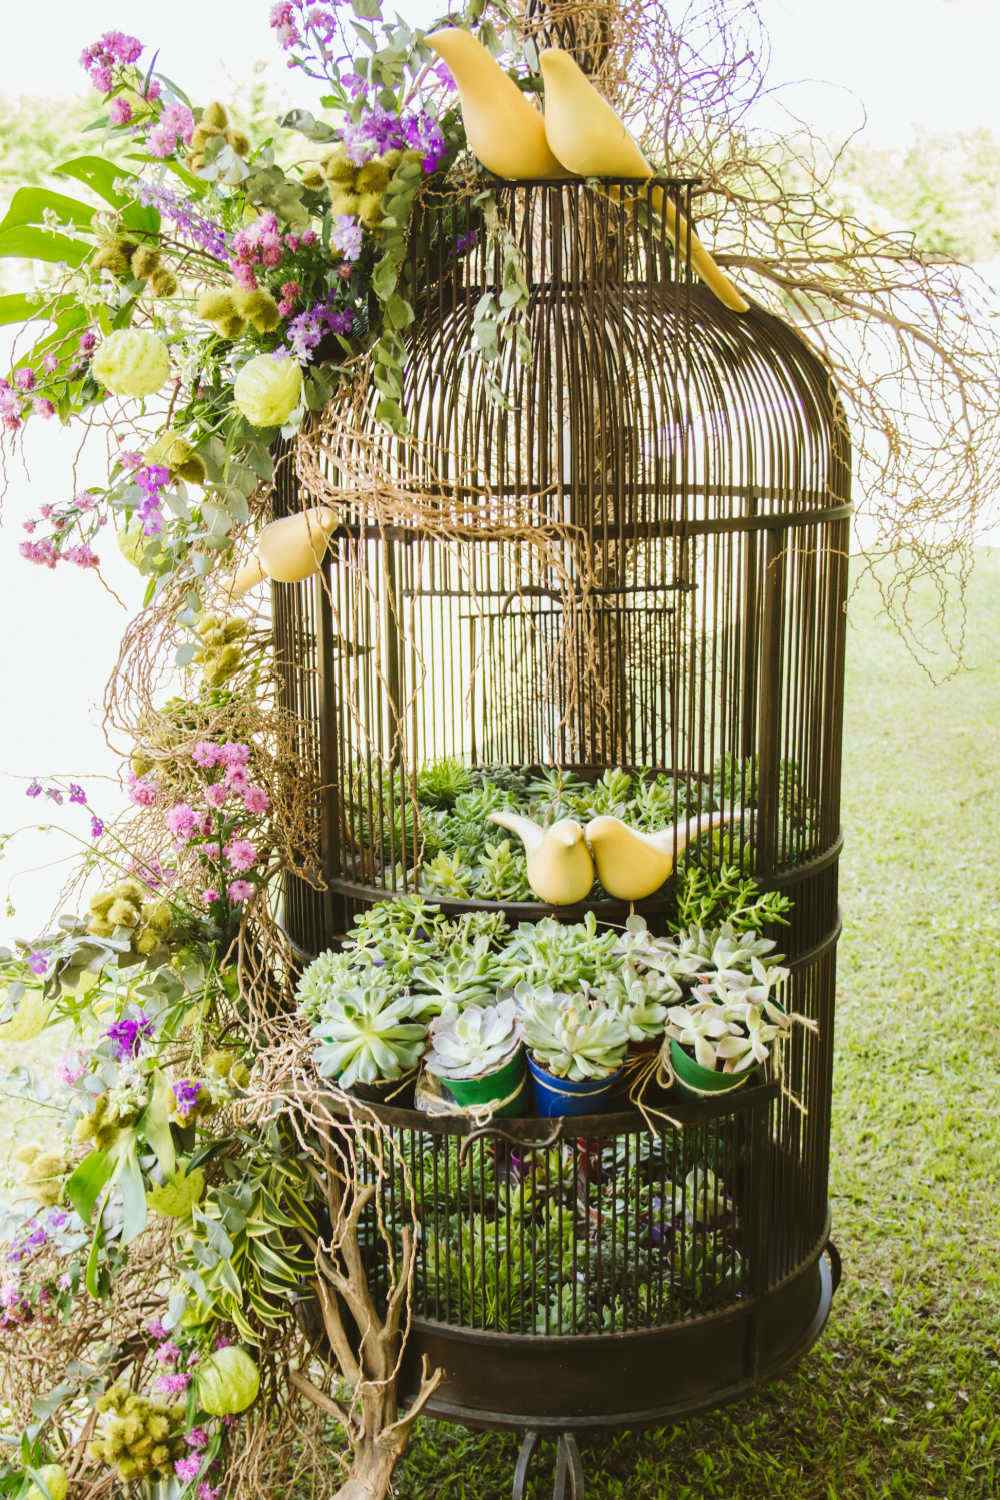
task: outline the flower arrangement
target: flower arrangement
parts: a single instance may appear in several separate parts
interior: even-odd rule
[[[221,101],[193,102],[157,67],[158,57],[141,38],[111,30],[85,49],[80,62],[97,97],[93,149],[54,168],[65,189],[21,188],[0,225],[0,246],[45,267],[43,290],[5,298],[4,321],[23,322],[33,339],[0,385],[0,425],[11,438],[34,421],[93,422],[107,412],[117,443],[107,482],[48,505],[26,521],[22,556],[50,570],[67,561],[87,570],[99,568],[98,537],[113,520],[123,548],[149,580],[150,596],[180,573],[192,589],[230,553],[234,535],[249,522],[252,496],[273,474],[272,445],[279,432],[289,436],[367,361],[378,390],[378,418],[397,433],[407,427],[401,394],[406,332],[420,288],[406,249],[417,206],[429,219],[430,239],[454,237],[455,188],[468,176],[464,134],[450,76],[425,45],[422,32],[382,15],[380,0],[326,8],[292,1],[272,8],[274,38],[304,79],[321,84],[320,111],[293,108],[263,140],[253,140]]]

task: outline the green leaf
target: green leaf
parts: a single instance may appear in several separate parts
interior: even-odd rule
[[[176,1154],[169,1120],[174,1102],[170,1084],[161,1070],[155,1070],[153,1077],[153,1087],[149,1104],[137,1123],[137,1130],[142,1135],[156,1155],[159,1166],[165,1177],[172,1176],[176,1165]]]
[[[154,1211],[168,1217],[183,1218],[189,1215],[204,1193],[205,1175],[199,1167],[187,1173],[182,1167],[161,1186],[151,1189],[147,1196],[148,1205]]]
[[[408,301],[398,293],[393,293],[388,299],[385,305],[385,316],[391,328],[397,330],[409,326],[414,320],[415,315],[413,309]]]
[[[293,109],[280,118],[278,123],[281,127],[293,130],[318,143],[328,143],[338,140],[338,132],[325,122],[317,120],[310,111],[303,109]]]
[[[136,1238],[147,1225],[147,1209],[144,1183],[138,1161],[134,1134],[122,1152],[114,1181],[122,1197],[123,1209],[122,1242],[125,1246]]]
[[[94,208],[68,196],[39,187],[27,187],[16,190],[7,213],[0,223],[0,232],[25,225],[41,225],[47,213],[55,214],[61,223],[70,223],[79,229],[90,230],[94,214]]]
[[[93,1298],[98,1299],[101,1295],[101,1283],[100,1252],[103,1247],[104,1240],[102,1222],[99,1214],[88,1256],[85,1275],[85,1285],[88,1292]],[[106,1200],[106,1194],[101,1206],[103,1211],[103,1204]]]
[[[26,225],[20,225],[0,232],[0,257],[13,257],[65,264],[77,268],[91,254],[91,246],[57,232]]]
[[[60,164],[53,169],[54,175],[72,178],[83,183],[115,208],[122,208],[130,199],[114,186],[116,180],[135,177],[119,165],[97,155],[84,155]]]
[[[83,1221],[89,1221],[98,1198],[111,1177],[115,1167],[115,1161],[110,1153],[95,1149],[86,1156],[65,1182],[66,1196]]]
[[[381,9],[380,0],[352,0],[352,10],[357,17],[363,20],[381,20]]]

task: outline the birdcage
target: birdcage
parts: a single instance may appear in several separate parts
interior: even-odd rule
[[[660,187],[690,223],[694,182],[490,182],[491,204],[456,199],[446,237],[417,225],[412,250],[422,278],[405,377],[406,439],[378,424],[375,395],[318,426],[297,476],[285,463],[275,497],[276,515],[332,498],[341,521],[320,578],[275,590],[274,622],[287,699],[306,725],[302,745],[322,786],[323,891],[288,877],[284,915],[291,939],[309,953],[328,947],[359,912],[392,893],[421,891],[425,860],[416,789],[420,768],[446,754],[474,768],[560,769],[596,783],[607,768],[651,768],[670,790],[674,822],[709,797],[732,813],[728,850],[795,902],[782,943],[792,970],[790,1004],[819,1029],[796,1029],[782,1077],[719,1101],[675,1104],[662,1132],[630,1110],[558,1123],[496,1121],[485,1133],[393,1106],[378,1107],[410,1168],[423,1228],[405,1376],[424,1352],[447,1371],[429,1412],[474,1424],[521,1427],[527,1434],[514,1492],[521,1495],[537,1434],[561,1434],[559,1493],[583,1494],[574,1431],[664,1420],[731,1398],[791,1364],[823,1328],[832,1295],[827,1189],[833,1032],[850,450],[829,374],[791,326],[758,307],[732,313],[694,278],[683,233],[675,247],[649,203]],[[498,907],[514,922],[553,913],[533,900],[497,901],[467,892],[437,897],[448,910]],[[628,909],[601,893],[556,915],[620,923]],[[639,906],[654,927],[670,909],[669,886]]]

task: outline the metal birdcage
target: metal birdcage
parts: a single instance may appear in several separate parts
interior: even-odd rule
[[[658,1135],[635,1113],[586,1117],[547,1135],[538,1121],[501,1121],[487,1134],[390,1106],[380,1109],[412,1171],[423,1228],[407,1369],[425,1352],[447,1372],[428,1410],[473,1424],[521,1426],[529,1432],[518,1481],[523,1492],[533,1433],[659,1421],[727,1399],[789,1364],[820,1332],[832,1299],[827,1192],[833,1031],[850,449],[829,374],[791,327],[760,308],[731,313],[694,279],[683,239],[678,251],[648,208],[653,183],[492,182],[494,216],[462,199],[434,249],[419,224],[412,238],[422,277],[404,384],[412,437],[402,443],[376,422],[374,394],[359,423],[330,441],[323,460],[342,518],[321,578],[275,590],[274,621],[288,702],[304,720],[303,749],[322,785],[323,892],[288,878],[284,916],[291,938],[308,953],[328,947],[359,912],[390,893],[420,889],[421,849],[414,790],[420,766],[446,753],[474,767],[564,768],[592,780],[609,767],[648,767],[672,777],[677,818],[707,789],[736,812],[733,844],[766,888],[782,888],[795,903],[781,941],[791,968],[789,1006],[818,1024],[789,1043],[783,1083],[749,1088],[729,1100],[672,1107],[680,1128]],[[528,288],[517,335],[483,350],[482,308],[504,291],[513,254]],[[556,913],[532,901],[505,906],[510,921],[553,914],[621,922],[627,908],[605,898]],[[415,507],[374,519],[360,471],[373,463]],[[285,464],[274,502],[279,516],[314,502]],[[559,1458],[563,1490],[582,1496],[577,1454],[568,1438]],[[688,222],[694,183],[659,180]],[[671,906],[669,886],[640,906],[654,926]],[[690,1211],[714,1194],[717,1213]],[[464,898],[453,909],[500,904]]]

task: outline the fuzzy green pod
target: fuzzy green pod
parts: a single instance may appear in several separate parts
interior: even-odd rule
[[[278,358],[270,354],[261,354],[248,361],[239,372],[234,383],[234,404],[250,424],[256,427],[274,427],[282,425],[297,407],[301,398],[303,381],[301,367],[292,358]]]
[[[153,296],[157,298],[165,298],[173,296],[178,288],[177,278],[171,270],[161,266],[156,269],[150,276],[148,285]]]
[[[237,312],[260,333],[266,333],[274,331],[280,323],[280,314],[277,302],[269,293],[263,290],[244,290],[240,289],[232,293]]]
[[[179,477],[191,483],[202,484],[207,476],[204,462],[189,442],[183,436],[168,428],[157,437],[143,455],[146,464],[160,465],[168,468]]]
[[[196,1385],[198,1401],[205,1412],[214,1416],[225,1416],[239,1413],[251,1405],[258,1393],[260,1378],[257,1363],[239,1346],[229,1346],[218,1350],[198,1365],[196,1375]]]
[[[131,269],[135,277],[140,280],[144,280],[150,277],[161,265],[161,257],[159,251],[152,246],[144,245],[135,250],[131,258]]]
[[[113,394],[129,397],[140,398],[154,394],[163,387],[170,375],[169,353],[163,340],[149,330],[130,328],[111,332],[92,357],[91,370],[95,380]]]
[[[49,1500],[66,1500],[68,1489],[68,1478],[65,1470],[60,1464],[45,1464],[39,1468],[38,1473],[48,1493]],[[27,1500],[45,1500],[44,1492],[37,1483],[32,1483],[27,1496]]]

